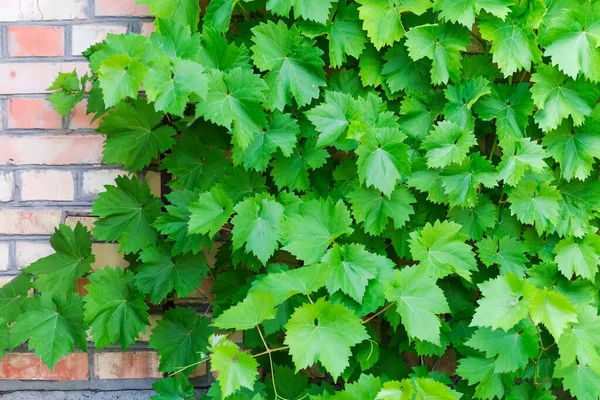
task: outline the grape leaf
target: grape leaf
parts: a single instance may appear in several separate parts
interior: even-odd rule
[[[457,369],[457,373],[468,381],[472,385],[477,384],[474,394],[476,398],[483,399],[488,399],[501,398],[505,395],[505,390],[501,375],[495,373],[495,365],[496,361],[492,359],[480,357],[468,357],[461,360]]]
[[[15,318],[22,314],[24,304],[27,300],[29,291],[31,287],[31,277],[27,274],[20,274],[1,287],[0,288],[0,318],[2,318],[9,323],[14,322]]]
[[[457,124],[459,128],[469,131],[473,131],[474,127],[475,119],[471,112],[472,107],[476,104],[481,97],[491,93],[488,79],[481,77],[476,77],[462,82],[458,85],[448,85],[444,92],[445,96],[448,101],[443,110],[446,120]]]
[[[565,367],[573,365],[577,359],[579,367],[588,366],[598,375],[600,368],[600,355],[597,348],[600,344],[600,318],[597,314],[597,308],[590,306],[585,306],[577,309],[577,316],[578,322],[573,325],[563,333],[557,341],[560,357],[560,364]]]
[[[137,58],[133,58],[126,54],[116,54],[110,56],[100,63],[98,71],[98,81],[103,93],[103,97],[106,107],[111,107],[117,104],[122,100],[128,97],[136,98],[146,72],[146,66]]]
[[[149,6],[151,14],[159,18],[171,19],[178,23],[189,27],[193,33],[198,30],[200,11],[200,7],[198,2],[194,0],[137,0],[139,4],[141,4]]]
[[[556,256],[555,261],[561,273],[568,278],[572,278],[573,274],[594,281],[600,264],[600,238],[595,233],[584,236],[582,240],[571,237],[567,237],[561,240],[555,247],[553,252]]]
[[[393,94],[402,90],[418,93],[427,92],[431,89],[430,77],[428,71],[431,67],[426,60],[422,59],[414,62],[410,57],[404,43],[395,45],[387,50],[383,58],[386,62],[383,66],[381,73],[385,78],[386,83]]]
[[[230,308],[213,320],[213,325],[222,329],[233,329],[244,330],[253,328],[264,321],[275,318],[275,300],[269,292],[253,291],[241,302]]]
[[[208,234],[211,238],[215,236],[229,219],[234,210],[232,201],[220,187],[215,186],[208,192],[202,193],[196,201],[189,206],[190,216],[188,226],[189,233]]]
[[[559,293],[545,288],[534,297],[531,306],[531,316],[534,323],[538,324],[543,323],[557,341],[570,324],[578,322],[577,313],[567,297]]]
[[[600,389],[600,375],[596,373],[589,367],[577,365],[573,365],[568,367],[563,367],[555,370],[555,376],[559,378],[563,378],[563,386],[570,391],[575,398],[583,400],[597,400]]]
[[[254,358],[249,354],[239,349],[237,345],[223,335],[212,335],[209,339],[211,353],[211,369],[219,372],[216,378],[220,385],[223,397],[227,397],[236,391],[241,387],[252,388],[258,376],[257,368],[258,364]]]
[[[243,45],[237,45],[234,43],[228,43],[225,37],[218,31],[209,27],[203,27],[200,42],[198,60],[204,67],[208,69],[219,70],[223,72],[229,72],[237,67],[241,68],[250,69],[250,57],[248,49]]]
[[[195,389],[189,382],[185,376],[181,375],[177,375],[177,376],[165,378],[154,383],[152,387],[157,394],[152,396],[150,400],[188,400],[195,395]]]
[[[505,184],[512,186],[516,186],[524,176],[526,172],[530,170],[536,173],[541,173],[547,170],[548,167],[544,159],[548,157],[543,147],[535,142],[528,138],[523,138],[512,141],[507,141],[503,146],[503,155],[502,160],[498,166],[498,178],[504,180]]]
[[[482,10],[503,20],[510,11],[509,7],[513,3],[509,0],[438,0],[434,6],[434,11],[439,11],[439,17],[444,18],[452,22],[457,22],[469,28],[474,24],[476,16],[480,14]]]
[[[489,188],[497,186],[497,175],[494,171],[490,161],[482,157],[478,154],[471,154],[468,158],[459,165],[454,164],[446,168],[441,174],[441,183],[450,206],[472,207],[476,205],[478,200],[477,192],[481,185]]]
[[[507,236],[501,238],[495,237],[488,237],[477,243],[479,256],[482,262],[488,267],[494,264],[499,265],[500,273],[504,275],[510,272],[521,278],[525,278],[526,265],[528,260],[525,254],[527,250],[526,246],[517,239]]]
[[[558,222],[559,212],[559,202],[561,198],[560,194],[556,187],[547,183],[537,184],[534,182],[526,182],[520,184],[514,189],[507,190],[509,198],[511,214],[516,216],[522,223],[529,224],[534,224],[538,234],[551,228]]]
[[[428,167],[433,168],[442,168],[454,163],[462,163],[467,157],[470,148],[476,144],[475,135],[471,132],[466,130],[453,122],[445,121],[439,121],[433,128],[429,135],[425,137],[422,143],[422,147],[428,152],[426,153]]]
[[[293,7],[295,16],[321,23],[323,24],[327,22],[329,11],[334,3],[335,3],[339,0],[324,0],[316,3],[308,0],[267,0],[266,9],[276,14],[287,17],[289,14],[292,7]]]

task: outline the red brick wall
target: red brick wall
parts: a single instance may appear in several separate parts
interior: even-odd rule
[[[105,38],[107,33],[135,32],[149,34],[153,26],[145,7],[136,5],[134,0],[0,0],[0,287],[33,261],[51,253],[49,238],[58,223],[74,224],[79,220],[89,225],[94,221],[87,216],[93,199],[122,172],[115,167],[100,164],[103,137],[95,132],[85,111],[85,103],[80,104],[70,116],[64,119],[51,108],[46,90],[59,72],[87,71],[87,63],[80,53],[92,44]],[[89,383],[101,380],[159,378],[157,355],[147,349],[147,342],[141,340],[129,354],[113,349],[96,353],[91,344],[89,353],[76,353],[59,362],[53,371],[49,371],[35,356],[24,348],[5,357],[0,364],[0,389],[8,387],[9,380],[33,380],[80,381],[82,389]],[[93,248],[97,260],[93,268],[128,265],[116,251],[116,245],[97,243]],[[157,195],[161,191],[157,172],[147,172],[146,176]],[[201,367],[197,374],[204,374]]]

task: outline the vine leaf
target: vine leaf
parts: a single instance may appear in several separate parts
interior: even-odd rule
[[[528,169],[536,173],[542,173],[549,169],[544,159],[548,157],[546,152],[542,146],[528,138],[524,138],[513,141],[508,141],[502,146],[503,154],[502,160],[498,166],[498,178],[503,180],[507,185],[514,186],[519,184]]]
[[[472,132],[463,129],[453,122],[445,121],[440,121],[423,141],[421,146],[427,151],[426,155],[429,168],[443,168],[451,164],[460,163],[465,160],[471,147],[477,144],[475,136]]]
[[[260,324],[264,321],[272,319],[276,317],[275,300],[271,293],[259,291],[251,291],[243,301],[229,308],[213,320],[213,325],[222,329],[231,329],[244,330],[251,329]]]
[[[521,222],[527,224],[534,224],[538,233],[542,233],[558,222],[559,214],[559,202],[561,199],[560,193],[556,187],[547,183],[537,184],[533,182],[520,183],[516,188],[507,191],[509,196],[510,208],[512,215],[516,215]]]
[[[450,309],[443,292],[436,284],[436,280],[430,276],[418,267],[407,267],[395,272],[392,280],[384,283],[385,296],[387,300],[397,302],[397,310],[402,319],[402,323],[410,337],[440,345],[440,328],[441,324],[437,314],[449,313]]]
[[[144,332],[149,323],[148,316],[148,307],[144,301],[144,296],[135,288],[134,274],[131,270],[113,269],[108,267],[90,274],[88,278],[91,283],[85,286],[88,293],[84,298],[85,310],[84,314],[86,323],[91,327],[91,333],[95,346],[100,349],[119,343],[124,351],[131,347],[137,339],[140,332]]]
[[[576,359],[579,362],[578,367],[589,366],[596,374],[600,374],[600,355],[598,351],[598,347],[600,343],[600,318],[595,307],[587,305],[579,308],[577,314],[578,322],[564,332],[560,337],[557,342],[560,358],[560,364],[564,367],[568,367],[575,364]]]
[[[558,268],[563,275],[570,279],[574,274],[590,280],[594,282],[600,263],[600,237],[594,234],[583,236],[582,240],[572,237],[567,237],[558,242],[553,251]]]
[[[303,368],[311,366],[318,361],[335,379],[340,376],[349,363],[349,359],[351,355],[351,347],[369,338],[365,328],[354,314],[342,305],[334,305],[320,297],[314,304],[306,304],[296,308],[285,328],[286,336],[284,343],[290,347],[289,351],[296,367],[296,372]]]
[[[150,13],[158,18],[170,19],[179,24],[189,27],[192,33],[195,33],[198,29],[200,17],[200,7],[198,2],[194,0],[137,0],[139,4],[150,6]]]
[[[233,212],[233,202],[219,186],[214,186],[210,191],[200,194],[198,200],[189,205],[190,217],[188,225],[188,229],[189,233],[208,234],[210,238],[214,237],[228,220]]]
[[[152,395],[151,400],[189,400],[195,396],[195,389],[187,379],[185,376],[181,375],[176,375],[178,376],[165,378],[154,383],[152,387],[158,395]]]
[[[210,319],[206,317],[200,317],[193,309],[176,307],[164,312],[153,331],[149,341],[150,347],[157,350],[160,360],[159,368],[161,372],[178,372],[183,369],[185,375],[191,374],[199,363],[207,353],[208,339],[215,331],[210,325]]]
[[[559,293],[545,288],[534,297],[531,306],[531,316],[534,323],[538,324],[543,323],[557,341],[570,324],[578,322],[577,313],[567,297]]]
[[[209,338],[209,342],[211,353],[211,369],[219,372],[216,378],[221,388],[223,397],[226,397],[238,390],[240,387],[251,388],[258,377],[257,369],[259,365],[251,355],[239,349],[237,345],[223,335],[214,334]]]
[[[117,104],[122,100],[128,97],[136,98],[145,75],[147,71],[145,66],[139,59],[130,57],[128,54],[116,54],[110,56],[100,63],[98,71],[98,79],[106,107],[111,107]]]
[[[503,20],[510,11],[510,7],[513,3],[509,0],[440,0],[435,3],[434,11],[439,11],[439,17],[444,18],[452,22],[457,22],[469,28],[475,23],[475,17],[480,14],[482,10]]]
[[[600,391],[600,375],[596,373],[589,367],[577,365],[572,365],[568,367],[558,368],[555,370],[554,377],[563,378],[563,387],[568,390],[578,399],[594,399]]]
[[[288,17],[293,6],[295,16],[308,20],[310,20],[324,24],[327,22],[329,11],[333,5],[333,4],[338,2],[338,0],[325,0],[317,2],[311,2],[304,0],[267,0],[267,10],[271,11],[275,14]]]
[[[527,251],[527,247],[517,239],[509,236],[500,238],[496,237],[489,237],[484,239],[477,244],[479,256],[482,262],[488,267],[494,264],[498,265],[502,276],[510,272],[521,278],[525,278],[526,265],[528,260],[525,254]]]

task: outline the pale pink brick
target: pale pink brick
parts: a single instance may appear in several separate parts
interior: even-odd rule
[[[102,148],[104,139],[102,135],[74,135],[13,136],[0,136],[0,165],[57,165],[80,164],[93,164],[100,163],[102,158]]]
[[[51,246],[49,242],[38,242],[20,241],[16,243],[16,265],[19,270],[26,267],[38,260],[54,253],[54,250]]]
[[[72,29],[72,35],[73,39],[72,44],[72,55],[79,55],[95,43],[103,41],[109,33],[118,34],[123,34],[127,32],[127,26],[94,24],[92,25],[75,25]]]
[[[6,271],[8,270],[10,266],[10,262],[9,245],[8,243],[0,243],[0,271]]]
[[[0,276],[0,288],[1,288],[7,284],[13,279],[16,277],[14,276]]]
[[[145,36],[150,36],[156,29],[154,23],[150,22],[143,22],[141,25],[141,34]]]
[[[6,355],[0,363],[0,379],[25,380],[41,380],[54,381],[77,380],[89,380],[88,356],[87,353],[77,352],[68,355],[58,361],[52,371],[33,353],[11,353]]]
[[[0,202],[9,202],[13,200],[14,196],[14,173],[10,172],[0,172]]]
[[[0,208],[0,234],[7,235],[35,235],[52,234],[56,226],[60,223],[61,215],[61,211],[54,209],[28,209]]]
[[[62,118],[54,109],[52,105],[48,100],[40,98],[13,98],[8,101],[8,129],[60,129],[62,125]]]
[[[74,200],[74,183],[72,171],[44,170],[30,170],[21,173],[21,200],[27,201],[30,200],[70,201]]]
[[[81,19],[86,17],[86,10],[87,0],[1,0],[0,22],[24,21],[59,20]]]
[[[95,196],[100,193],[105,191],[104,185],[114,185],[115,179],[119,176],[125,175],[129,176],[130,174],[123,170],[110,169],[106,170],[94,170],[83,172],[83,195],[87,197],[91,196]]]
[[[55,80],[59,72],[72,72],[75,68],[80,76],[89,71],[88,64],[84,62],[73,62],[53,63],[49,62],[37,63],[20,62],[18,63],[0,63],[0,94],[19,94],[48,93],[47,89]]]
[[[126,353],[118,352],[98,353],[94,354],[94,373],[100,379],[127,379],[146,378],[150,377],[155,378],[162,378],[162,374],[158,370],[158,355],[154,352],[146,351],[148,352],[128,352]]]
[[[64,56],[64,28],[60,27],[28,26],[13,26],[8,28],[8,48],[9,52],[12,57],[47,56]]]
[[[136,4],[136,0],[96,0],[95,7],[96,16],[147,16],[149,11],[148,7]]]
[[[98,219],[97,217],[85,216],[68,216],[65,220],[65,225],[70,226],[68,227],[74,228],[78,223],[82,225],[88,229],[91,232],[94,228],[94,222]]]
[[[87,115],[87,99],[84,99],[76,105],[71,115],[70,122],[70,129],[96,129],[99,125],[102,118],[100,118],[93,122],[92,121],[94,114]]]
[[[114,268],[117,267],[124,269],[129,266],[129,262],[124,259],[124,254],[118,251],[118,244],[112,243],[92,243],[92,251],[96,258],[94,263],[91,265],[92,270],[96,270],[103,269],[107,266]]]

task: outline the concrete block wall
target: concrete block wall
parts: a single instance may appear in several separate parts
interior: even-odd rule
[[[136,5],[135,0],[0,0],[0,287],[32,262],[53,252],[48,240],[58,223],[75,224],[78,220],[91,227],[93,219],[88,216],[93,201],[106,184],[111,184],[122,171],[115,166],[101,164],[103,137],[94,131],[95,125],[85,113],[85,101],[78,105],[69,117],[63,118],[52,109],[46,90],[59,72],[87,71],[87,63],[80,53],[92,44],[105,38],[107,34],[132,32],[148,34],[152,33],[152,20],[148,16],[146,7]],[[0,393],[24,389],[67,390],[84,389],[148,389],[154,380],[162,376],[157,369],[158,361],[155,353],[147,349],[147,336],[128,353],[123,353],[117,348],[97,353],[90,342],[88,353],[75,353],[58,363],[52,372],[25,347],[7,356],[0,363]],[[113,244],[95,243],[93,248],[97,261],[92,268],[127,265]],[[157,172],[148,171],[145,175],[155,194],[160,195],[160,178]],[[201,366],[195,374],[205,376],[205,370]]]

